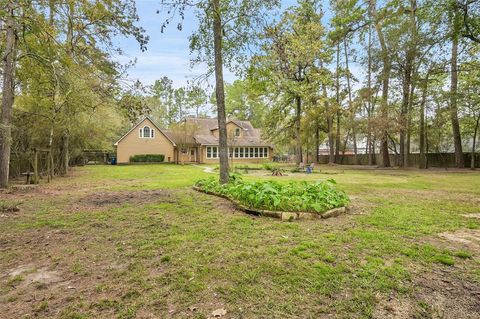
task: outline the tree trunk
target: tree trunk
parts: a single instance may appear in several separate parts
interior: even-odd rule
[[[428,73],[423,86],[422,99],[420,107],[420,112],[419,135],[419,157],[420,155],[419,162],[419,168],[424,169],[426,169],[425,143],[426,142],[425,125],[425,107],[427,95],[428,83]]]
[[[61,169],[60,174],[62,175],[66,175],[68,171],[69,165],[69,135],[67,130],[62,138],[62,154],[61,152],[62,158]]]
[[[368,137],[367,146],[369,151],[368,160],[368,165],[373,165],[375,162],[374,158],[375,154],[373,143],[374,139],[372,135],[371,118],[373,112],[372,93],[371,81],[372,69],[371,41],[372,39],[371,25],[369,23],[368,44],[368,75],[367,81],[368,93],[368,100],[367,104],[368,112],[367,111],[368,117],[368,124],[367,122],[368,130]]]
[[[408,48],[406,56],[406,60],[404,72],[403,91],[401,111],[400,141],[400,156],[399,167],[406,167],[406,140],[407,122],[409,103],[410,99],[411,77],[413,64],[412,58]]]
[[[301,133],[301,119],[302,103],[301,98],[302,97],[298,96],[295,98],[296,106],[296,119],[295,123],[296,135],[296,154],[297,152],[296,161],[297,167],[303,161],[302,154]]]
[[[410,166],[409,157],[410,159],[411,147],[411,141],[412,121],[412,117],[411,115],[414,102],[414,95],[415,91],[416,83],[415,79],[417,75],[415,69],[413,69],[412,72],[412,77],[409,104],[407,114],[406,140],[405,151],[405,163],[404,163],[406,167]]]
[[[348,48],[347,43],[345,38],[344,43],[345,61],[346,71],[347,89],[348,93],[349,105],[349,110],[351,114],[351,119],[350,117],[352,128],[352,138],[354,153],[354,165],[358,165],[358,154],[356,136],[356,122],[355,124],[356,111],[353,104],[352,95],[350,76],[349,64],[348,53]]]
[[[478,131],[480,120],[480,112],[477,117],[476,124],[473,137],[471,155],[471,169],[474,170],[475,168],[475,155],[476,139]]]
[[[450,104],[450,116],[451,120],[453,137],[454,141],[455,153],[456,164],[458,168],[464,168],[465,164],[464,162],[461,138],[461,135],[458,117],[458,109],[457,105],[458,93],[458,68],[457,64],[458,58],[458,34],[456,29],[457,19],[457,14],[454,14],[453,23],[452,41],[451,64],[451,81]]]
[[[47,160],[48,182],[50,182],[53,177],[53,170],[54,172],[53,163],[54,163],[53,156],[53,140],[55,124],[55,115],[52,115],[50,131],[49,138],[48,149]],[[54,100],[55,102],[55,97]]]
[[[221,17],[220,0],[212,0],[213,8],[213,23],[214,45],[215,67],[216,93],[217,112],[219,132],[219,150],[220,172],[220,183],[223,184],[228,183],[229,179],[228,147],[227,142],[226,116],[225,103],[225,98],[223,74],[222,37],[222,24]]]
[[[333,164],[335,161],[334,137],[333,126],[333,116],[332,111],[329,104],[328,99],[326,85],[322,83],[322,88],[325,101],[324,104],[326,112],[328,136],[329,150],[329,164]]]
[[[407,46],[405,66],[404,71],[403,92],[401,112],[400,146],[400,167],[404,167],[408,166],[409,144],[411,140],[407,136],[409,128],[409,113],[412,89],[412,76],[416,51],[416,8],[417,10],[416,0],[410,0],[410,25],[411,39]]]
[[[320,139],[320,132],[319,123],[317,122],[315,141],[315,159],[316,163],[319,163],[320,161],[319,153]]]
[[[335,161],[338,165],[339,164],[340,158],[340,126],[341,118],[340,91],[340,74],[339,76],[340,68],[340,46],[338,42],[337,44],[336,63],[336,100],[337,104],[336,121],[336,129],[335,156]]]
[[[5,26],[6,31],[4,52],[2,60],[3,64],[3,76],[2,99],[2,106],[0,124],[0,188],[5,188],[8,186],[11,145],[11,131],[13,112],[15,76],[15,60],[17,39],[14,12],[14,4],[12,0],[7,3],[6,10],[7,14]]]
[[[376,5],[376,0],[370,0],[370,12],[375,24],[375,27],[380,44],[383,67],[381,76],[382,80],[382,89],[381,114],[382,121],[381,126],[382,133],[381,138],[380,151],[382,155],[382,167],[391,167],[390,162],[388,146],[388,126],[389,124],[388,107],[389,80],[391,71],[391,64],[387,45],[381,28],[381,24],[377,16]]]

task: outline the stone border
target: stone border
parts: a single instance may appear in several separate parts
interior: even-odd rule
[[[347,207],[335,208],[327,211],[322,214],[313,213],[309,212],[288,212],[276,211],[264,210],[253,208],[248,207],[231,198],[227,196],[204,190],[197,186],[193,186],[193,190],[207,194],[212,195],[226,199],[230,201],[239,209],[249,214],[252,214],[258,216],[263,216],[281,219],[282,220],[293,220],[306,219],[310,220],[319,219],[326,219],[332,217],[336,217],[343,214],[347,212]]]

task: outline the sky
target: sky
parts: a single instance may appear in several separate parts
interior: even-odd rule
[[[162,34],[160,30],[162,23],[165,18],[165,14],[157,14],[157,10],[161,10],[160,0],[136,0],[137,8],[140,19],[139,25],[146,29],[146,33],[150,38],[146,52],[141,52],[139,45],[134,39],[130,39],[120,38],[116,39],[116,43],[124,52],[123,56],[118,57],[119,61],[124,63],[136,59],[136,64],[128,70],[128,79],[132,81],[139,80],[146,85],[150,85],[162,77],[166,76],[173,80],[173,85],[176,87],[187,86],[188,82],[198,76],[205,73],[207,67],[200,65],[190,68],[190,62],[189,35],[197,29],[197,21],[192,11],[187,12],[184,22],[182,31],[177,30],[176,23],[171,23]],[[236,79],[236,75],[224,69],[224,75],[225,81],[231,83]],[[296,0],[282,0],[282,6],[285,7],[295,4]]]

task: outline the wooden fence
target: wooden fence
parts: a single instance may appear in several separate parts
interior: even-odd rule
[[[456,167],[455,160],[455,154],[451,153],[427,153],[426,158],[428,167],[441,167],[445,168]],[[348,165],[356,165],[355,160],[355,156],[351,154],[339,156],[339,164]],[[410,154],[408,160],[408,167],[418,167],[420,162],[420,154]],[[369,161],[369,154],[357,154],[358,165],[368,165]],[[396,154],[390,154],[390,161],[392,165],[397,166],[400,162],[400,156]],[[470,167],[471,153],[464,153],[465,167]],[[320,155],[319,162],[321,164],[328,164],[329,159],[329,155]],[[480,153],[475,153],[475,167],[480,169]],[[381,164],[382,159],[380,154],[375,154],[374,159],[375,160],[374,164]]]

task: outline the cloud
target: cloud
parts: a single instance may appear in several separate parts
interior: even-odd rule
[[[157,80],[164,76],[168,77],[172,80],[175,87],[187,86],[189,81],[191,81],[202,75],[207,74],[207,67],[203,64],[197,65],[191,69],[190,65],[190,61],[188,57],[180,56],[172,54],[157,54],[153,55],[141,56],[137,57],[137,63],[128,71],[129,79],[134,80],[140,80],[143,84],[152,85]],[[236,75],[225,69],[224,74],[225,81],[232,82],[236,79]],[[129,61],[130,57],[122,57],[118,59],[120,63],[125,63]],[[210,82],[213,83],[213,76]]]

